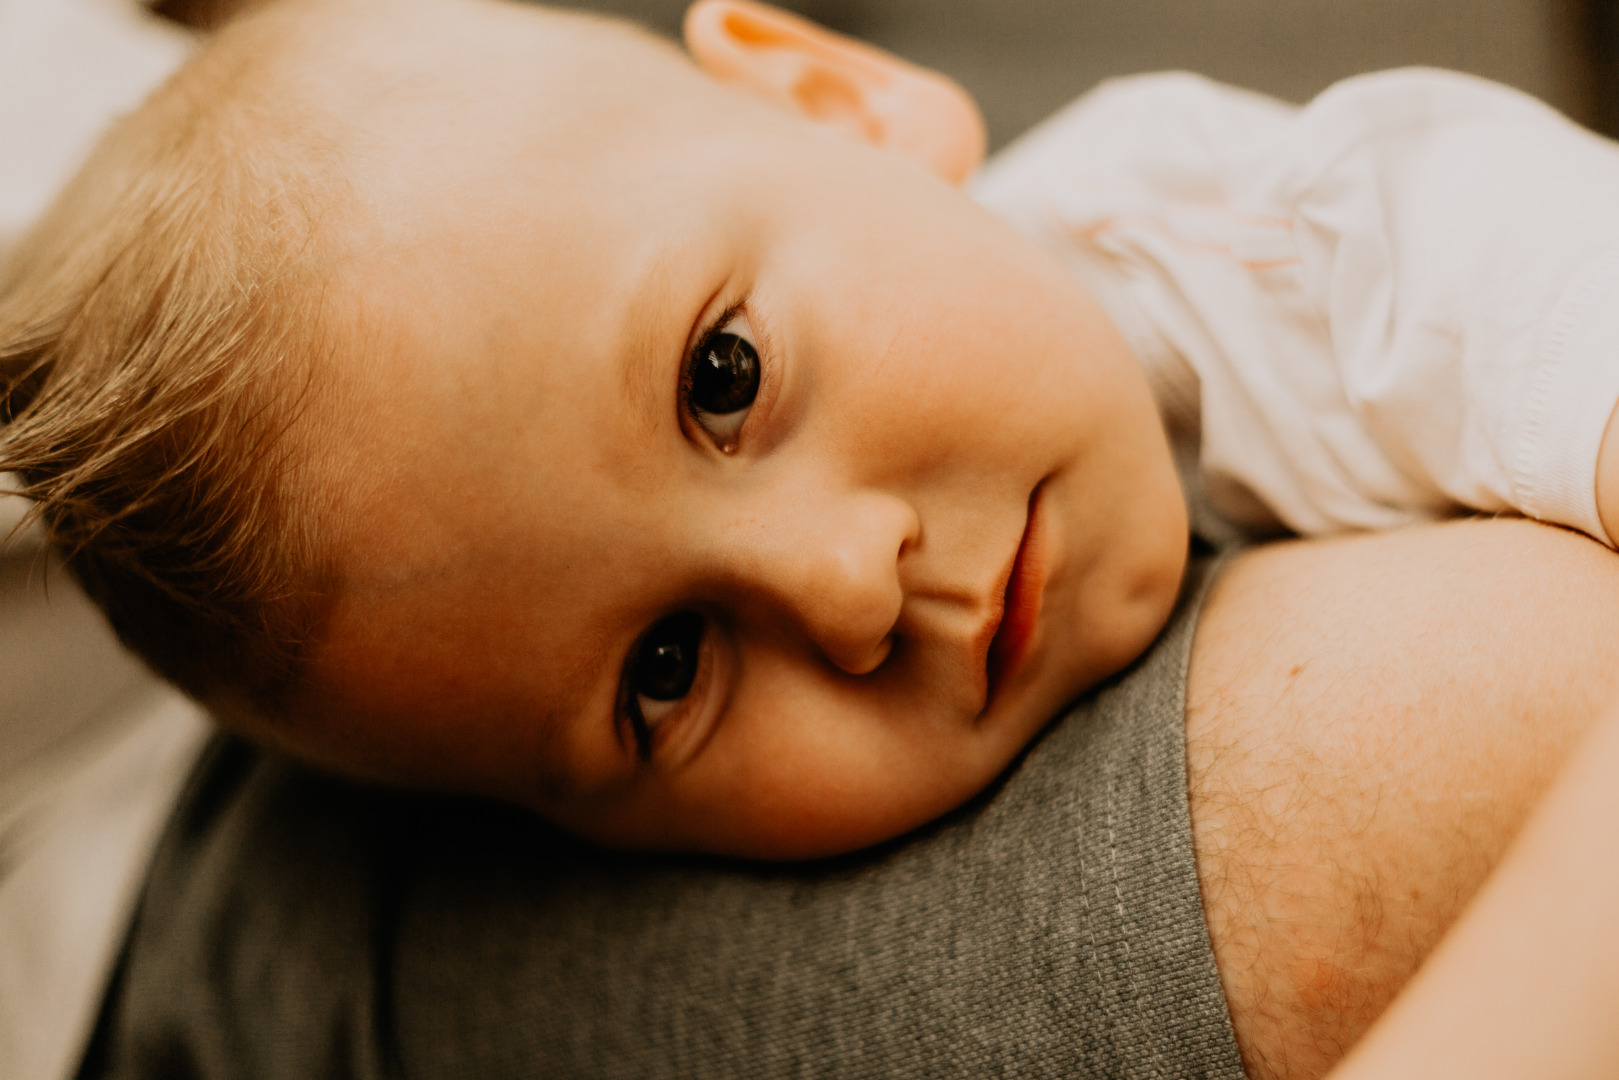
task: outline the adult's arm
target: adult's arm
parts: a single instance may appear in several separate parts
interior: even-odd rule
[[[1619,865],[1613,857],[1619,842],[1619,710],[1611,707],[1607,716],[1580,745],[1505,860],[1427,964],[1331,1080],[1511,1080],[1531,1076],[1555,1080],[1597,1080],[1619,1074]]]
[[[1323,1076],[1386,1008],[1493,869],[1575,743],[1619,688],[1619,556],[1578,535],[1522,521],[1474,521],[1383,535],[1271,546],[1243,556],[1219,581],[1198,630],[1188,688],[1188,761],[1195,841],[1210,931],[1245,1064],[1255,1079]]]

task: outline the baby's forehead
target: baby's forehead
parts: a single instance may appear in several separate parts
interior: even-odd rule
[[[406,114],[419,124],[478,121],[511,95],[540,92],[551,114],[563,122],[583,117],[606,126],[625,121],[666,97],[680,80],[706,81],[677,46],[633,24],[597,15],[496,0],[288,0],[266,14],[224,34],[216,48],[243,51],[231,36],[256,38],[251,49],[263,62],[244,67],[250,78],[255,71],[295,110],[327,114],[362,131]]]
[[[218,155],[230,159],[234,141],[249,140],[281,159],[286,185],[310,192],[320,247],[339,263],[352,251],[421,239],[410,226],[425,205],[445,213],[481,211],[450,196],[484,187],[490,178],[522,176],[530,202],[578,203],[583,197],[607,201],[591,176],[640,172],[680,131],[703,132],[717,102],[733,96],[704,74],[673,44],[626,22],[501,0],[281,0],[231,25],[184,71],[168,97],[173,107],[146,110],[158,128],[184,127],[197,115],[224,119]],[[299,176],[319,176],[320,185],[299,184]]]

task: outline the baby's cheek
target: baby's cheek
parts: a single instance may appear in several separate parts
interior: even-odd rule
[[[969,733],[953,741],[920,726],[910,730],[877,720],[861,723],[845,712],[840,720],[827,720],[773,740],[753,739],[734,756],[703,763],[714,768],[713,784],[693,784],[686,816],[689,827],[705,849],[771,859],[814,858],[857,850],[900,836],[952,810],[982,789],[999,772],[1000,762],[985,759]]]

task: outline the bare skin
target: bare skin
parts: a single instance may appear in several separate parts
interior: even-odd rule
[[[1617,701],[1573,753],[1550,791],[1485,887],[1416,978],[1330,1080],[1512,1080],[1526,1076],[1579,1080],[1601,1080],[1619,1073],[1619,1031],[1613,1023],[1619,999],[1619,867],[1611,857],[1619,837],[1619,707]]]
[[[1187,726],[1194,833],[1210,931],[1245,1063],[1254,1079],[1321,1077],[1385,1010],[1491,872],[1569,753],[1619,687],[1619,559],[1583,537],[1526,522],[1474,521],[1380,536],[1271,546],[1242,556],[1219,581],[1199,628],[1189,681]]]

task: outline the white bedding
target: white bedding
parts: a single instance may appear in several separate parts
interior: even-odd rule
[[[121,652],[94,611],[60,571],[44,578],[40,547],[26,539],[0,556],[0,1075],[7,1080],[58,1080],[73,1075],[152,844],[208,730],[200,711]],[[150,15],[132,0],[0,0],[0,259],[49,202],[112,119],[133,106],[184,59],[192,46],[190,35]],[[0,500],[0,536],[11,529],[21,508],[14,498]]]

